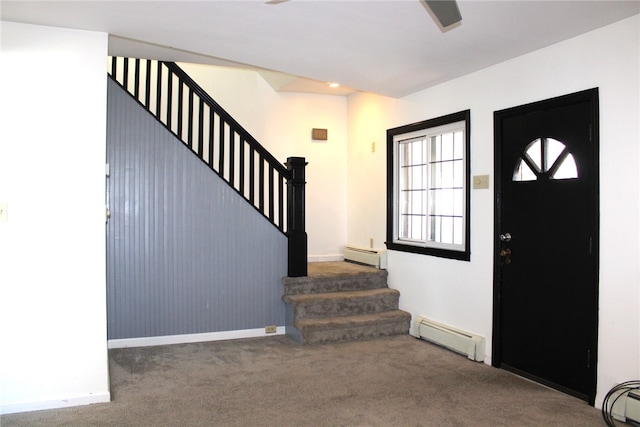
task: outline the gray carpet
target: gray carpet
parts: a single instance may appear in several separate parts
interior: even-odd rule
[[[605,426],[598,410],[579,400],[453,353],[407,335],[356,342],[315,346],[301,346],[284,336],[243,340],[115,350],[110,351],[112,402],[78,407],[1,416],[0,422],[3,427],[7,426],[581,426]]]

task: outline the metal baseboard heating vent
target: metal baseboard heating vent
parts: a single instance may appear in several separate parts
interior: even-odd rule
[[[387,251],[383,250],[365,249],[352,246],[346,246],[344,253],[344,257],[345,261],[350,261],[368,265],[381,269],[387,269]]]
[[[443,324],[435,322],[427,318],[417,316],[414,321],[413,326],[412,335],[418,338],[424,339],[466,356],[470,359],[480,362],[484,362],[485,352],[485,339],[484,337],[465,332]]]
[[[613,394],[613,401],[611,413],[614,419],[627,423],[630,423],[634,425],[640,425],[640,389],[630,390],[626,389],[622,389]],[[606,405],[602,407],[605,410]]]

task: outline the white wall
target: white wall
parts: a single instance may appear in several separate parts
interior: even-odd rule
[[[349,97],[348,104],[349,143],[348,148],[348,245],[370,248],[373,239],[373,249],[385,249],[386,231],[386,149],[386,129],[390,127],[389,123],[397,123],[401,121],[396,117],[398,107],[402,101],[372,94],[360,93]]]
[[[106,322],[105,237],[105,202],[106,80],[107,35],[2,22],[1,34],[0,95],[0,202],[8,202],[8,221],[0,223],[0,402],[1,413],[6,413],[108,401],[109,395]]]
[[[595,87],[600,87],[600,166],[601,236],[598,392],[596,404],[600,405],[606,393],[615,383],[640,378],[640,278],[638,267],[640,256],[639,208],[640,178],[638,171],[640,132],[639,126],[640,108],[640,18],[636,16],[619,23],[417,93],[397,101],[365,94],[352,95],[349,100],[349,201],[348,226],[348,242],[366,245],[370,236],[381,239],[385,232],[385,157],[382,152],[370,153],[371,141],[385,142],[385,129],[467,109],[471,110],[472,175],[489,174],[493,182],[493,111]],[[400,307],[416,315],[422,315],[487,336],[487,363],[490,363],[492,330],[493,186],[489,189],[471,191],[471,263],[393,251],[389,255],[390,286],[401,291]]]
[[[257,72],[244,70],[194,64],[179,63],[182,68],[248,131],[280,161],[285,162],[288,157],[305,157],[309,164],[306,171],[307,186],[306,197],[306,226],[308,237],[308,254],[311,261],[337,259],[342,256],[346,238],[347,210],[347,99],[342,96],[319,95],[295,93],[276,93]],[[323,142],[311,140],[311,128],[323,128],[328,130],[328,140]]]

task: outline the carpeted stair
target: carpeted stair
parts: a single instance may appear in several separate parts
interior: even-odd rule
[[[323,262],[308,264],[308,276],[296,278],[284,277],[285,294],[282,298],[286,305],[286,334],[301,344],[313,344],[370,339],[384,336],[408,334],[411,315],[398,309],[399,291],[387,287],[387,271],[346,262]]]

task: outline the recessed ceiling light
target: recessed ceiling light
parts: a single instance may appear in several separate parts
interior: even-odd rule
[[[328,86],[332,88],[336,88],[340,86],[340,84],[336,82],[331,82],[327,83]]]

